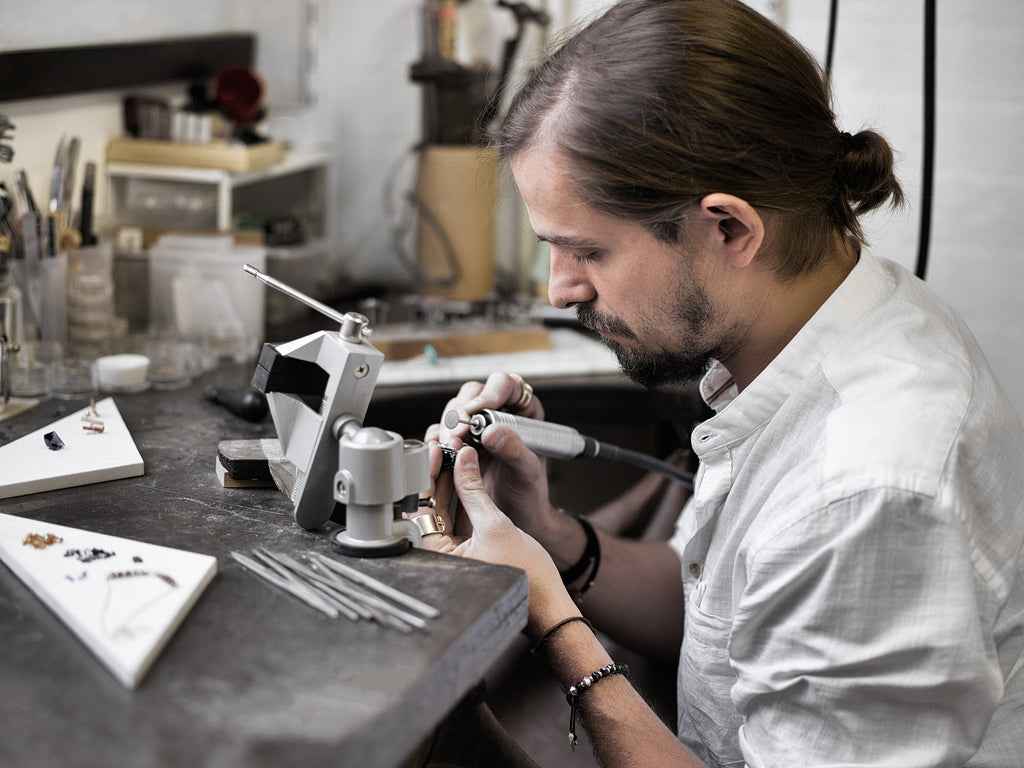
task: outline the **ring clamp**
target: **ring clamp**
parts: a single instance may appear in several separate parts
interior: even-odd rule
[[[443,534],[447,530],[442,515],[431,513],[416,516],[411,518],[411,522],[420,530],[422,536],[434,534]]]

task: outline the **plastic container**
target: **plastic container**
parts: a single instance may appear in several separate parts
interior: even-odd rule
[[[301,245],[268,247],[266,253],[268,274],[295,289],[313,298],[317,298],[317,286],[324,268],[326,253],[326,244],[324,240],[316,240]],[[306,305],[276,290],[268,289],[266,297],[266,318],[269,325],[276,325],[286,323],[301,317],[310,310]]]
[[[96,360],[96,366],[100,388],[105,392],[114,393],[132,393],[145,391],[149,386],[148,376],[150,364],[149,358],[143,355],[126,353],[120,353],[101,357]]]
[[[262,283],[243,272],[243,265],[250,264],[262,270],[266,269],[266,250],[261,246],[237,245],[231,236],[165,235],[150,250],[150,270],[151,323],[156,332],[198,343],[202,348],[203,369],[211,369],[221,358],[243,363],[253,360],[258,354],[264,331],[265,315],[265,291]]]
[[[67,339],[71,349],[87,353],[98,354],[111,337],[114,314],[114,287],[112,267],[112,248],[108,242],[94,246],[80,248],[69,252],[67,266]]]
[[[94,398],[98,393],[98,386],[99,382],[98,373],[94,360],[86,358],[72,357],[67,357],[54,362],[54,376],[52,388],[53,396],[59,399],[69,400]]]
[[[46,398],[53,392],[54,368],[57,362],[64,358],[64,346],[58,342],[22,342],[18,350],[11,355],[10,374],[12,383],[11,392],[15,397],[36,398]]]

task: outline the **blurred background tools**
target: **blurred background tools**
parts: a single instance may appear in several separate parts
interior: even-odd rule
[[[19,238],[12,219],[13,203],[4,185],[0,182],[0,411],[4,410],[11,395],[10,357],[18,340],[14,333],[20,321],[14,314],[20,311],[20,300],[11,279],[12,249]],[[13,130],[14,126],[6,116],[0,114],[0,162],[9,163],[14,156],[13,147],[2,142],[10,139],[9,131]]]
[[[0,162],[10,163],[14,155],[13,147],[2,142],[12,138],[7,133],[15,128],[14,124],[4,115],[0,114]]]
[[[494,121],[500,115],[517,54],[528,25],[536,25],[544,34],[551,17],[525,3],[500,0],[498,7],[512,11],[516,24],[514,36],[506,41],[497,79],[490,64],[464,64],[456,60],[456,28],[460,19],[456,0],[427,0],[423,12],[422,57],[410,67],[410,79],[422,88],[422,137],[414,150],[417,166],[414,188],[405,194],[403,218],[392,230],[397,255],[416,279],[419,293],[460,301],[479,301],[495,288],[497,255],[495,226],[499,180],[494,154],[486,148]],[[406,242],[415,236],[416,258],[406,255],[413,250]],[[415,227],[405,217],[415,214]]]
[[[62,343],[67,342],[69,291],[68,272],[69,252],[78,256],[80,247],[96,245],[96,238],[93,229],[93,209],[95,189],[95,163],[87,162],[79,209],[75,209],[73,197],[81,144],[79,136],[63,134],[57,147],[44,206],[38,204],[25,172],[22,168],[15,173],[13,194],[4,187],[0,190],[1,229],[9,238],[5,264],[0,268],[9,279],[6,284],[0,278],[0,287],[6,295],[8,307],[17,303],[17,310],[8,309],[7,336],[14,342],[50,341]],[[5,132],[12,126],[5,118],[0,124]],[[105,339],[110,329],[105,324],[102,330]]]

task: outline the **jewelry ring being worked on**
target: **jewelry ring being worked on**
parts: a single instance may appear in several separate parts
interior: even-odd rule
[[[446,529],[445,523],[441,515],[432,513],[414,516],[411,520],[419,529],[422,536],[434,534],[443,534]]]
[[[533,398],[533,387],[529,384],[518,374],[509,374],[511,378],[518,382],[522,388],[521,398],[510,408],[515,411],[521,411],[528,407]]]

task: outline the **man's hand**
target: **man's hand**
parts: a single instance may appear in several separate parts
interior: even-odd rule
[[[447,533],[424,536],[423,548],[519,568],[527,571],[530,587],[530,624],[528,631],[545,628],[568,615],[576,614],[578,610],[565,588],[550,556],[536,540],[516,526],[495,504],[485,489],[476,450],[465,446],[458,452],[453,470],[441,473],[450,477],[459,501],[459,514]],[[449,499],[439,496],[443,491],[435,485],[436,511],[440,514]],[[432,445],[432,466],[435,452],[439,455],[441,450]]]
[[[540,530],[552,511],[548,498],[548,488],[545,461],[526,447],[514,430],[504,426],[492,425],[480,437],[480,445],[484,450],[480,458],[480,463],[484,486],[495,502],[518,526],[531,533]],[[497,409],[510,408],[526,400],[526,404],[515,413],[540,420],[544,414],[541,402],[525,389],[525,382],[515,374],[492,373],[485,383],[466,382],[456,397],[449,401],[444,412],[456,411],[462,421],[468,422],[470,416],[485,408]],[[468,427],[462,423],[451,429],[440,423],[431,426],[424,435],[427,442],[435,441],[457,449],[468,436]]]

